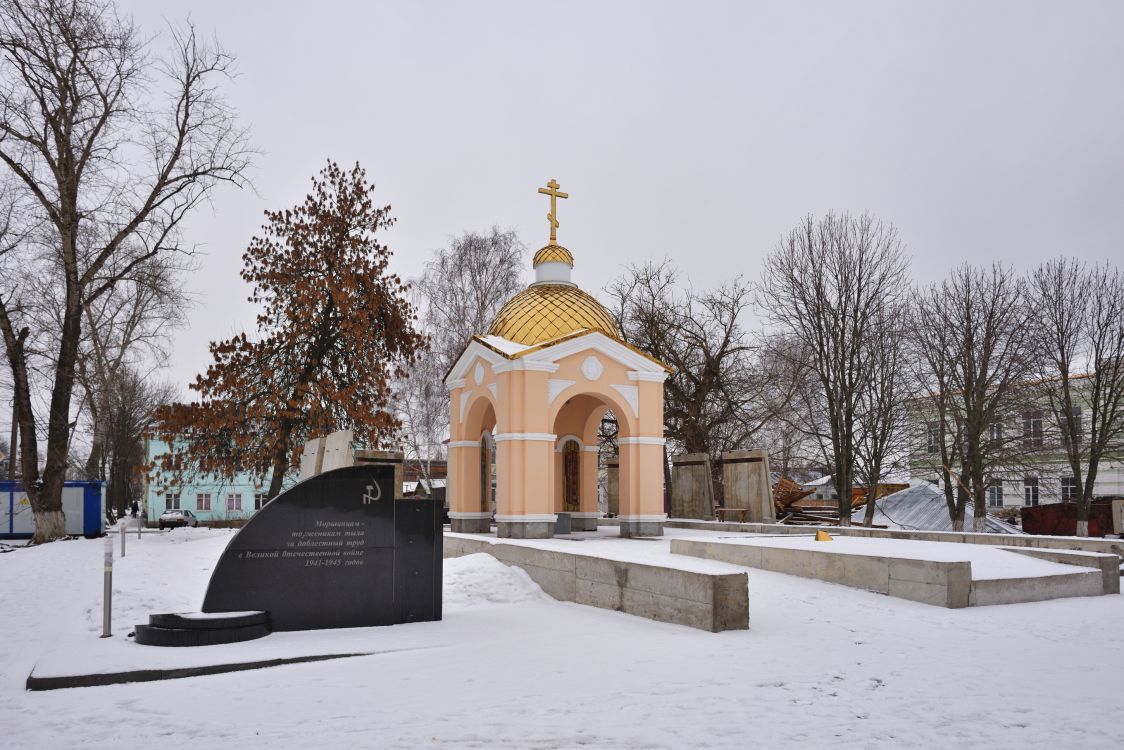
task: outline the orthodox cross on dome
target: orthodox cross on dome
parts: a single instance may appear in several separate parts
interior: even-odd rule
[[[539,188],[538,192],[545,195],[549,195],[551,199],[551,209],[547,217],[551,227],[550,232],[550,244],[556,244],[556,231],[559,224],[557,217],[556,199],[561,198],[565,199],[569,197],[567,193],[563,193],[558,190],[559,184],[555,179],[551,179],[548,183],[546,188]]]

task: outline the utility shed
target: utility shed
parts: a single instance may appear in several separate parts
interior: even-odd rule
[[[73,535],[97,536],[104,531],[104,482],[99,480],[66,480],[62,493],[62,507],[66,521],[66,534]],[[0,481],[0,539],[29,538],[35,533],[34,520],[29,500],[21,482]]]
[[[876,503],[874,524],[894,529],[940,531],[953,531],[943,491],[939,487],[924,482],[881,498]],[[988,514],[984,532],[1006,534],[1025,534],[1021,530]],[[974,522],[973,506],[969,503],[965,510],[964,531],[972,531]],[[866,507],[860,507],[852,513],[852,523],[862,523]]]

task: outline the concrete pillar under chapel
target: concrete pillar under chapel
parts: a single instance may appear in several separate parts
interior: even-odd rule
[[[653,437],[627,437],[618,439],[620,466],[620,498],[619,533],[622,538],[661,536],[667,516],[663,512],[663,473],[660,466],[663,454],[662,438]]]
[[[599,455],[596,444],[583,446],[581,454],[580,503],[579,511],[571,514],[571,531],[596,531],[599,514],[597,500],[597,484],[598,462]]]
[[[556,520],[554,510],[554,448],[555,436],[550,434],[501,434],[496,435],[497,508],[495,517],[498,537],[522,539],[553,538]]]
[[[713,493],[711,464],[709,456],[704,453],[691,453],[672,457],[672,484],[671,517],[707,520],[713,520]]]
[[[746,509],[745,520],[749,522],[772,522],[776,520],[772,494],[768,459],[766,450],[742,450],[722,453],[725,508],[733,508]]]
[[[607,513],[609,517],[615,517],[619,515],[620,509],[620,490],[619,459],[613,458],[606,461],[606,484],[607,506]]]
[[[448,444],[448,485],[446,494],[449,511],[451,531],[459,533],[491,533],[491,517],[490,498],[482,498],[481,455],[485,449],[482,442],[472,441],[459,441]]]

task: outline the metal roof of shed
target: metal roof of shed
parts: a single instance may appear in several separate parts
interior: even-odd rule
[[[925,482],[883,497],[877,501],[874,524],[910,530],[953,531],[942,489]],[[1021,530],[988,514],[985,520],[986,533],[1025,534]],[[969,504],[965,509],[964,530],[971,531],[974,523],[973,505]],[[852,513],[852,522],[862,522],[866,507],[860,507]]]

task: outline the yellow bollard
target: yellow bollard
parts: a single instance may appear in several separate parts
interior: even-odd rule
[[[815,541],[832,541],[832,537],[826,532],[821,530],[816,532]]]

